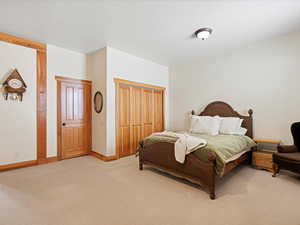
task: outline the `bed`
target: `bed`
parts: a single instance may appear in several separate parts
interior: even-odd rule
[[[207,190],[211,199],[215,199],[215,188],[216,180],[221,178],[230,172],[234,168],[243,163],[251,163],[251,152],[252,148],[248,149],[248,151],[242,152],[234,159],[227,162],[222,169],[222,173],[218,173],[217,166],[219,156],[214,152],[208,151],[204,160],[194,152],[186,156],[185,162],[182,164],[176,161],[174,154],[174,142],[159,141],[149,145],[143,139],[140,143],[139,154],[139,169],[143,171],[143,165],[148,165],[168,173],[175,176],[183,178],[195,183],[199,184]],[[242,127],[246,128],[247,132],[245,136],[249,138],[253,138],[253,117],[252,119],[253,111],[248,109],[248,116],[245,116],[238,113],[228,104],[220,101],[216,101],[209,104],[198,116],[210,116],[233,117],[238,117],[243,119]],[[191,115],[195,115],[194,110]]]

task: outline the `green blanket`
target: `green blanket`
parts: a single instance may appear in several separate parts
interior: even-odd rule
[[[215,169],[217,174],[221,177],[223,176],[226,163],[233,156],[244,151],[245,150],[255,146],[255,142],[250,138],[246,136],[232,135],[220,135],[214,136],[201,134],[189,133],[190,135],[204,139],[207,141],[207,146],[199,149],[190,154],[195,154],[200,160],[208,161],[208,152],[214,152],[217,158],[216,161],[216,167]],[[143,141],[144,148],[152,144],[160,142],[164,142],[175,143],[178,138],[168,136],[160,135],[155,133],[150,136],[145,138]],[[177,133],[183,133],[182,131]]]

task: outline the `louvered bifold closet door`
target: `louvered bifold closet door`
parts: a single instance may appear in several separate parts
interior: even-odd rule
[[[163,106],[164,92],[163,88],[158,90],[151,88],[123,83],[117,83],[117,122],[117,151],[120,158],[128,155],[135,154],[139,146],[139,142],[144,138],[150,135],[154,132],[159,132],[164,130],[164,115]]]
[[[119,156],[122,157],[126,156],[131,154],[131,145],[130,140],[131,142],[130,127],[130,115],[131,109],[130,111],[131,99],[130,101],[131,95],[130,91],[131,87],[129,86],[120,84],[119,87],[119,117],[118,140]]]
[[[142,111],[143,93],[143,89],[139,87],[131,87],[131,121],[130,119],[131,125],[131,154],[135,154],[137,149],[139,145],[139,141],[143,138],[142,134],[143,128],[143,116]]]
[[[154,132],[160,132],[164,130],[164,123],[163,106],[164,106],[163,97],[164,92],[161,90],[154,90],[153,95],[154,93],[154,128]]]
[[[142,136],[143,138],[148,136],[152,134],[154,130],[154,98],[153,91],[154,90],[150,89],[143,88],[143,100],[142,104],[143,108],[143,127]]]

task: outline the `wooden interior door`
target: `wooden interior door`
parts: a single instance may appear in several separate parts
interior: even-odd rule
[[[58,128],[60,129],[59,136],[59,153],[58,155],[60,159],[70,158],[88,154],[91,149],[91,83],[83,83],[76,81],[64,81],[62,82],[58,82],[58,96],[60,100],[58,110]]]
[[[131,104],[130,97],[130,91],[131,87],[127,85],[124,85],[120,84],[119,87],[119,91],[118,95],[119,99],[119,108],[118,106],[119,114],[119,122],[118,131],[119,133],[117,138],[120,140],[118,140],[119,156],[123,157],[131,154],[131,146],[130,141],[131,143],[130,126],[131,125],[130,118],[130,108]]]

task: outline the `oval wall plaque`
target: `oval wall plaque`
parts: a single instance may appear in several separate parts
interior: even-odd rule
[[[103,96],[101,92],[99,91],[97,91],[94,96],[94,109],[98,114],[101,113],[101,112],[103,108]]]

